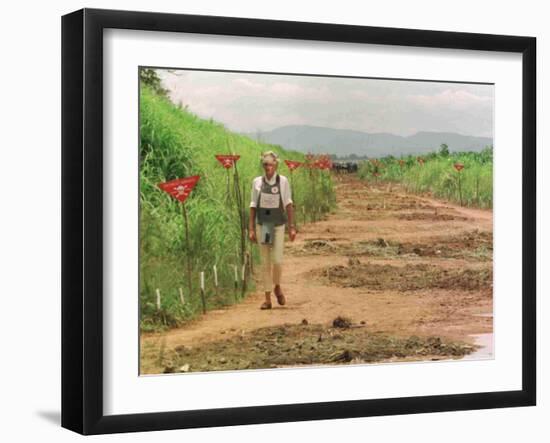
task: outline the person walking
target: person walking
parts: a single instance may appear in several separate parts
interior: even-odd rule
[[[283,253],[285,229],[287,222],[290,241],[294,241],[296,237],[296,229],[294,223],[294,211],[290,184],[287,178],[277,173],[277,168],[279,161],[278,155],[272,151],[266,151],[261,156],[261,161],[264,171],[264,175],[254,178],[252,185],[249,224],[249,241],[258,243],[260,248],[262,267],[262,279],[265,296],[261,309],[272,309],[271,296],[272,289],[279,305],[284,305],[286,300],[281,287]]]

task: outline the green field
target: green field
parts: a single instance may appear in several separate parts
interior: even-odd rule
[[[248,227],[248,212],[252,179],[263,172],[260,163],[260,152],[271,149],[277,152],[281,159],[279,173],[290,177],[298,224],[320,219],[336,205],[331,177],[328,171],[299,168],[291,175],[283,159],[304,161],[304,154],[261,143],[230,131],[217,121],[201,119],[186,109],[172,104],[164,95],[142,83],[140,91],[140,327],[144,331],[176,326],[200,314],[203,310],[200,288],[200,272],[204,272],[206,310],[238,302],[254,286],[250,275],[259,260],[257,248],[248,241],[242,226]],[[181,203],[159,189],[158,183],[199,174],[199,182],[185,203],[189,221],[189,244],[187,244]],[[225,170],[215,158],[215,154],[232,154],[241,155],[236,169]],[[250,254],[251,262],[246,268],[246,282],[241,281],[241,273],[246,254]],[[215,289],[213,268],[217,267],[219,286]],[[238,289],[234,287],[235,265],[238,270]],[[160,310],[157,304],[157,288],[160,295]],[[180,298],[180,287],[184,297],[184,304]]]
[[[492,147],[488,147],[480,152],[467,152],[449,153],[447,149],[442,148],[440,152],[421,156],[409,156],[397,158],[391,156],[362,162],[359,167],[359,175],[362,179],[372,181],[389,181],[402,183],[408,192],[419,193],[430,193],[435,197],[440,198],[466,206],[485,208],[492,208],[493,200],[493,162]],[[455,166],[457,163],[464,166],[459,172]]]

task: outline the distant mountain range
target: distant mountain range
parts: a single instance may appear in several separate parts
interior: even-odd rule
[[[346,156],[354,154],[358,156],[381,157],[389,154],[396,156],[412,154],[422,154],[439,150],[442,143],[448,144],[450,151],[480,151],[487,146],[493,144],[492,138],[463,135],[455,133],[439,132],[419,132],[413,135],[404,137],[388,133],[368,133],[359,131],[300,125],[292,125],[278,128],[270,131],[244,134],[252,138],[264,142],[281,146],[288,149],[304,152],[336,154],[340,156]]]

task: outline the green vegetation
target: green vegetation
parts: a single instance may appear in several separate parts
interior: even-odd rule
[[[381,180],[399,182],[403,183],[409,192],[420,193],[429,192],[435,197],[455,202],[465,206],[471,206],[483,208],[492,208],[493,200],[493,162],[492,147],[488,147],[480,152],[468,152],[450,153],[447,145],[443,144],[439,152],[418,157],[410,155],[405,157],[397,158],[390,156],[363,162],[359,166],[359,177],[366,180],[377,181]]]
[[[248,226],[248,211],[252,178],[263,173],[260,163],[260,152],[270,149],[278,153],[281,159],[304,161],[304,154],[284,150],[280,147],[259,143],[247,137],[230,132],[221,124],[212,120],[205,120],[169,102],[154,76],[141,83],[140,98],[140,325],[143,331],[175,326],[201,313],[200,272],[205,272],[206,308],[211,309],[239,301],[253,285],[250,275],[259,260],[258,248],[250,243],[241,226]],[[291,179],[298,222],[318,220],[335,206],[335,198],[329,171],[299,168],[291,175],[282,160],[278,171]],[[186,242],[182,204],[160,189],[158,183],[198,174],[201,178],[185,203],[188,215],[190,244]],[[234,169],[224,169],[216,159],[214,154],[233,154],[242,156],[237,163],[237,175]],[[245,288],[241,279],[241,270],[248,252],[251,259],[246,268]],[[191,294],[188,287],[187,257],[191,259]],[[217,267],[219,287],[215,290],[213,265]],[[238,269],[239,287],[234,287],[235,265]],[[161,296],[161,308],[157,307],[157,288]],[[180,287],[185,300],[183,304],[180,298]]]

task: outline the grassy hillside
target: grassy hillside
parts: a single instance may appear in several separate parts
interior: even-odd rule
[[[201,313],[200,272],[205,272],[206,308],[210,309],[239,301],[244,293],[240,280],[238,290],[234,288],[234,265],[238,266],[240,279],[243,257],[241,247],[241,216],[247,221],[252,178],[262,174],[260,153],[268,149],[276,150],[281,159],[304,160],[304,154],[286,151],[277,146],[262,144],[247,137],[230,132],[221,124],[211,120],[204,120],[170,102],[142,84],[140,95],[140,320],[142,330],[150,330],[177,325]],[[325,171],[299,169],[292,176],[293,197],[299,216],[298,221],[316,219],[335,205],[330,175]],[[190,245],[186,244],[182,207],[180,203],[158,188],[158,183],[199,174],[199,182],[185,203],[189,219]],[[242,196],[241,204],[237,204],[234,171],[223,169],[214,155],[234,153],[242,156],[237,164],[239,189]],[[247,274],[258,264],[258,249],[247,241],[244,249],[251,254],[252,262]],[[191,293],[188,288],[187,258],[191,260]],[[219,287],[215,291],[213,269],[215,264],[218,272]],[[291,177],[288,170],[282,162],[278,173]],[[161,297],[161,309],[157,308],[157,288]],[[252,289],[252,279],[247,278],[247,289]],[[184,297],[184,304],[180,298],[180,287]]]

